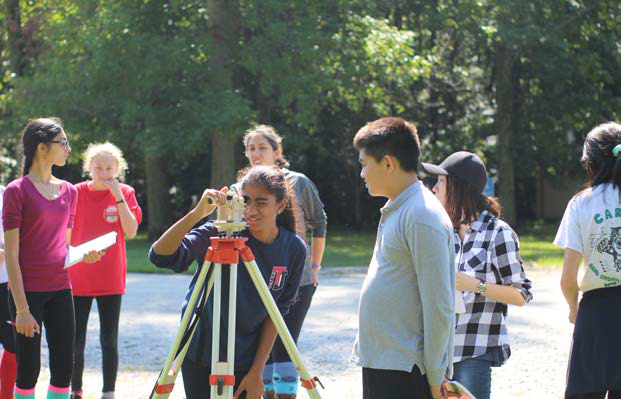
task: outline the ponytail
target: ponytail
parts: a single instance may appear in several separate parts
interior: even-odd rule
[[[619,159],[621,156],[621,125],[614,122],[609,122],[597,126],[590,131],[585,139],[581,162],[587,173],[587,181],[582,190],[576,195],[580,195],[601,184],[610,183],[618,189],[621,197],[621,162]]]
[[[612,182],[613,186],[617,188],[621,193],[621,155],[615,158],[612,170]]]
[[[21,166],[20,171],[22,176],[26,175],[30,172],[36,153],[39,144],[43,143],[47,145],[59,134],[63,131],[63,123],[61,119],[56,117],[50,117],[46,118],[40,118],[29,121],[23,130],[19,150],[21,154]]]

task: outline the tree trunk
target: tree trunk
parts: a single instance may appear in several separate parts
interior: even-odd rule
[[[213,135],[211,139],[212,149],[212,166],[210,186],[213,188],[219,189],[225,186],[229,187],[234,182],[235,174],[235,147],[234,136],[230,135],[226,136],[218,133]]]
[[[241,17],[239,0],[208,0],[208,30],[210,54],[211,74],[209,81],[209,89],[217,93],[226,94],[234,89],[233,76],[234,69],[238,66]],[[234,152],[236,135],[231,131],[216,131],[211,134],[212,155],[211,176],[210,185],[216,189],[234,182],[235,164],[236,157]]]
[[[25,65],[25,60],[23,46],[20,42],[22,35],[21,15],[20,11],[19,0],[4,0],[6,16],[5,14],[8,37],[8,45],[10,61],[14,71],[17,76],[23,76]]]
[[[496,102],[497,106],[495,122],[495,127],[498,137],[497,145],[498,167],[498,177],[499,195],[503,208],[504,219],[510,224],[516,223],[515,198],[515,181],[513,151],[513,142],[515,121],[514,108],[515,95],[514,90],[514,69],[515,57],[514,52],[501,42],[497,45],[495,58],[496,72]]]
[[[169,227],[171,220],[171,210],[169,194],[169,187],[164,169],[165,161],[163,158],[154,156],[149,154],[145,154],[145,166],[148,218],[148,235],[151,240],[155,240]]]

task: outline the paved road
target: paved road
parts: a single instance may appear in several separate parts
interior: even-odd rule
[[[529,276],[534,282],[534,301],[522,308],[510,307],[510,330],[513,354],[507,364],[493,372],[493,399],[529,399],[562,398],[565,372],[572,327],[567,321],[567,313],[558,285],[558,272],[529,271]],[[128,276],[128,293],[124,299],[121,316],[120,347],[120,368],[117,386],[117,398],[147,398],[166,357],[178,325],[181,302],[189,281],[189,276],[132,274]],[[316,294],[299,343],[300,351],[307,367],[313,375],[318,375],[326,387],[321,397],[331,399],[361,399],[360,369],[349,364],[349,357],[357,326],[357,304],[364,273],[364,269],[344,269],[323,274],[320,288]],[[89,323],[84,390],[88,399],[98,399],[102,384],[100,369],[101,356],[98,343],[99,328],[96,307],[93,307]],[[38,397],[44,397],[49,374],[43,366],[37,391]],[[180,399],[184,397],[180,378],[171,398]],[[47,353],[45,349],[42,365],[47,365]]]

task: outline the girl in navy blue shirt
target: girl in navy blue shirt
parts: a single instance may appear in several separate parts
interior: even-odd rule
[[[283,174],[277,167],[258,166],[251,168],[241,181],[242,193],[246,202],[244,217],[250,229],[243,233],[248,238],[247,245],[253,252],[256,262],[281,313],[286,314],[295,299],[302,275],[306,254],[306,245],[296,234],[295,200]],[[260,399],[263,393],[262,372],[275,340],[277,333],[244,265],[240,262],[237,285],[237,312],[235,338],[235,397],[241,399]],[[207,204],[206,196],[223,202],[228,188],[219,191],[211,189],[205,190],[197,206],[165,232],[152,246],[149,254],[151,262],[157,266],[183,272],[196,260],[198,267],[189,287],[184,306],[184,310],[193,290],[211,238],[219,233],[210,221],[198,227],[193,228],[199,221],[214,211],[215,207]],[[209,376],[211,372],[211,332],[213,316],[213,295],[210,295],[182,367],[184,385],[187,399],[210,398]],[[225,357],[228,316],[228,301],[223,300],[221,311],[221,358]],[[228,273],[224,272],[222,283],[222,298],[228,298]]]

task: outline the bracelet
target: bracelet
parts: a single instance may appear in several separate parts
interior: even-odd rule
[[[125,198],[124,197],[119,200],[117,201],[116,202],[117,205],[125,202]]]
[[[313,270],[320,269],[321,269],[321,265],[319,264],[315,264],[315,263],[311,265],[311,267]]]
[[[16,310],[16,315],[19,314],[25,313],[29,311],[29,306],[26,306],[25,308],[18,310]]]

